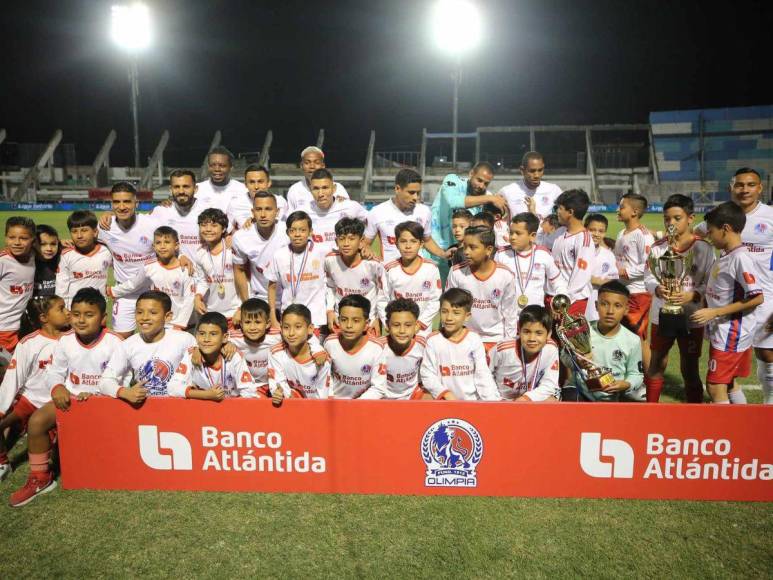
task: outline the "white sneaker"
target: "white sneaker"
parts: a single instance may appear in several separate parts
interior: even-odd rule
[[[8,462],[4,464],[0,464],[0,482],[1,482],[6,478],[11,475],[12,471],[13,471],[11,466]]]

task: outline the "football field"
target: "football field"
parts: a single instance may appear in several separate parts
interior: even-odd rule
[[[17,470],[0,487],[2,542],[0,546],[0,577],[75,576],[234,577],[505,577],[565,577],[569,576],[620,577],[770,577],[773,572],[773,508],[772,504],[724,502],[433,497],[219,493],[54,491],[17,510],[5,507],[9,494],[25,482],[27,470],[23,440],[10,453]],[[683,400],[677,354],[670,359],[664,400]],[[49,223],[67,238],[66,212],[23,212],[39,223]],[[653,230],[663,229],[660,214],[651,214],[644,223]],[[609,213],[611,238],[620,229],[614,215]],[[761,402],[761,392],[754,390],[746,392],[750,402]],[[513,441],[513,455],[527,442]],[[2,226],[11,212],[0,212]],[[704,352],[701,374],[705,376],[706,356]],[[746,383],[757,383],[754,372]]]

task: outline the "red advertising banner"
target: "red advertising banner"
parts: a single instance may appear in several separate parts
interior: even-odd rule
[[[94,397],[58,414],[62,483],[68,489],[181,490],[556,497],[735,500],[773,501],[773,407],[646,404],[535,404],[408,401],[289,400],[277,409],[267,400],[228,400],[218,403],[160,398],[148,399],[139,410],[116,400]]]

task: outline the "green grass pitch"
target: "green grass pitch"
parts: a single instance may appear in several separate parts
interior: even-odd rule
[[[543,499],[459,498],[270,494],[56,491],[17,511],[1,506],[0,568],[2,577],[74,577],[147,575],[157,577],[217,576],[222,577],[428,577],[442,575],[462,577],[559,577],[576,576],[617,577],[769,577],[773,569],[773,507],[769,504],[700,502]],[[5,503],[11,491],[22,485],[27,475],[22,442],[10,454],[18,470],[0,486],[0,502]],[[672,356],[667,375],[666,400],[683,399],[677,356]],[[49,223],[66,236],[66,212],[24,212],[40,223]],[[644,223],[653,230],[663,229],[660,214],[651,214]],[[608,214],[612,238],[620,228],[613,214]],[[759,391],[746,392],[750,402],[760,402]],[[0,212],[3,225],[11,212]],[[705,375],[705,353],[700,365]]]

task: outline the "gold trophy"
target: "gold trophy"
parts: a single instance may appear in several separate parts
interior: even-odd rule
[[[662,256],[655,258],[651,253],[648,259],[648,268],[660,285],[666,288],[666,300],[659,312],[658,334],[665,337],[675,338],[688,335],[689,329],[687,316],[682,306],[668,301],[668,296],[683,292],[683,284],[691,269],[693,256],[692,251],[682,256],[677,251],[677,238],[676,227],[672,224],[667,227],[668,248]]]
[[[552,309],[558,318],[556,324],[556,332],[563,347],[566,348],[578,367],[582,369],[587,387],[590,391],[595,391],[616,382],[611,369],[595,364],[590,357],[592,350],[590,334],[590,326],[586,318],[581,315],[572,316],[567,312],[571,302],[568,296],[559,294],[554,297],[551,304]]]

